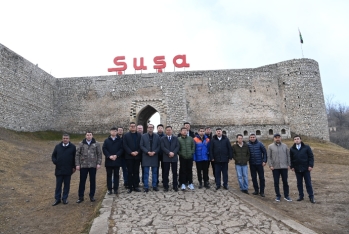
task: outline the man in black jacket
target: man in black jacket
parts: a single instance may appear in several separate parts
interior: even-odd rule
[[[142,191],[138,188],[139,182],[139,171],[141,156],[140,142],[141,138],[141,134],[137,132],[136,131],[136,125],[133,121],[132,123],[131,121],[129,129],[130,131],[124,135],[123,139],[123,143],[124,153],[126,161],[128,172],[128,183],[129,181],[128,193],[131,193],[133,190],[137,192],[141,192]]]
[[[222,135],[222,131],[221,127],[216,129],[216,134],[212,139],[210,147],[210,160],[215,162],[214,163],[215,167],[215,172],[216,190],[220,189],[221,185],[221,173],[223,176],[223,185],[224,189],[228,189],[228,164],[231,159],[232,161],[233,155],[232,148],[230,142],[230,141],[227,137],[227,136]]]
[[[163,168],[163,164],[162,163],[163,157],[163,153],[161,149],[161,146],[158,154],[158,165],[157,182],[157,187],[159,183],[159,179],[160,167],[162,171]],[[161,138],[165,136],[164,132],[164,128],[163,124],[159,124],[158,126],[157,124],[157,133],[161,141]],[[163,184],[163,180],[162,178],[162,182]],[[163,176],[163,173],[162,174]]]
[[[113,126],[110,130],[110,136],[106,139],[105,140],[102,149],[106,159],[105,162],[106,171],[107,175],[107,183],[108,195],[112,195],[112,189],[114,189],[114,194],[118,194],[119,180],[119,172],[120,168],[122,165],[121,157],[123,154],[123,142],[122,138],[118,137],[117,132],[117,128]],[[114,188],[112,188],[112,178],[114,175]]]
[[[187,136],[189,136],[193,138],[195,137],[195,136],[194,132],[190,130],[191,127],[189,122],[185,122],[184,125],[184,126],[187,130]],[[180,134],[179,132],[178,137],[181,137],[181,133]]]
[[[305,182],[308,195],[311,203],[315,203],[314,195],[311,182],[311,177],[310,172],[312,171],[314,164],[314,157],[311,148],[303,143],[300,136],[296,135],[294,138],[294,145],[290,149],[291,169],[295,172],[297,180],[297,186],[299,193],[299,197],[296,201],[301,201],[304,199],[303,186],[303,177]]]
[[[62,138],[62,142],[56,145],[54,150],[52,154],[52,161],[56,166],[55,171],[56,181],[55,198],[55,202],[51,205],[55,206],[61,202],[62,188],[62,184],[64,183],[63,195],[62,198],[63,204],[68,204],[67,200],[70,188],[71,175],[75,172],[75,162],[76,146],[70,143],[70,136],[67,134],[63,134]]]

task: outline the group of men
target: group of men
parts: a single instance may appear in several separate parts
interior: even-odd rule
[[[291,201],[287,180],[289,168],[295,171],[299,193],[298,201],[304,200],[303,185],[304,178],[311,203],[315,203],[310,174],[314,164],[313,154],[309,146],[303,143],[298,135],[294,137],[294,145],[289,149],[281,140],[280,134],[275,134],[273,143],[266,150],[262,142],[258,141],[255,134],[250,134],[248,143],[244,142],[241,134],[236,135],[236,141],[233,145],[221,128],[216,128],[216,133],[213,137],[210,127],[200,128],[196,134],[190,130],[190,124],[186,122],[177,137],[173,134],[172,127],[159,124],[155,134],[153,124],[148,124],[146,133],[143,133],[143,126],[132,122],[129,126],[129,132],[123,135],[123,129],[114,127],[110,128],[110,135],[104,142],[102,147],[93,137],[92,132],[86,132],[85,139],[76,147],[70,141],[68,134],[63,134],[62,142],[57,145],[52,154],[52,160],[56,167],[56,185],[54,206],[60,203],[67,204],[71,177],[75,170],[80,171],[80,178],[77,203],[83,202],[86,182],[88,174],[90,181],[90,190],[89,197],[91,202],[95,201],[96,181],[96,171],[102,166],[102,151],[105,157],[108,195],[118,194],[119,184],[119,171],[122,167],[125,188],[126,186],[128,193],[135,192],[141,192],[139,181],[143,181],[143,191],[147,193],[152,187],[152,191],[159,191],[159,170],[162,169],[162,181],[164,192],[169,191],[169,173],[172,172],[172,187],[174,191],[190,189],[194,190],[192,167],[194,161],[196,165],[199,188],[210,188],[209,179],[209,168],[211,164],[215,179],[216,191],[222,187],[221,180],[223,176],[223,188],[228,190],[228,164],[231,160],[235,160],[235,168],[241,192],[248,194],[248,162],[249,164],[254,190],[253,194],[264,196],[265,185],[264,166],[268,164],[273,173],[276,201],[280,201],[279,178],[282,177],[285,200]],[[149,186],[150,170],[152,175],[152,182]],[[178,175],[178,161],[180,166]],[[142,170],[140,177],[140,165]],[[63,196],[62,187],[64,183]],[[258,184],[257,174],[259,178]]]

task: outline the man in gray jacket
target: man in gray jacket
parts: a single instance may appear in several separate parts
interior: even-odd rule
[[[268,151],[267,155],[269,156],[268,164],[273,173],[275,193],[276,193],[276,201],[279,202],[281,197],[279,187],[280,174],[282,179],[283,184],[284,198],[287,201],[292,201],[289,195],[289,188],[287,180],[288,176],[288,171],[290,168],[291,163],[290,162],[290,157],[289,150],[286,144],[282,143],[280,134],[274,134],[274,142],[268,146]]]
[[[158,155],[160,148],[160,139],[159,135],[153,133],[154,129],[154,125],[153,124],[149,124],[147,128],[147,133],[143,134],[141,138],[140,145],[140,147],[142,151],[142,165],[144,174],[143,176],[144,192],[148,192],[149,190],[149,175],[150,169],[151,167],[152,175],[152,186],[154,191],[158,191],[157,185],[158,163]]]

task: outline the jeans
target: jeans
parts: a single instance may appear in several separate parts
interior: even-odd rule
[[[149,176],[150,168],[151,168],[152,174],[152,187],[157,187],[157,181],[158,171],[158,167],[147,167],[143,167],[144,175],[143,180],[144,188],[149,188]]]
[[[197,174],[199,183],[202,184],[202,178],[204,181],[205,185],[207,184],[209,179],[208,177],[208,173],[209,161],[199,161],[201,162],[196,162]]]
[[[129,189],[134,189],[138,187],[139,185],[139,174],[140,160],[138,159],[126,159],[126,161],[128,172],[128,183]]]
[[[248,190],[248,166],[246,165],[240,166],[242,165],[235,165],[235,167],[237,175],[238,181],[240,188],[240,190]]]
[[[60,200],[61,199],[62,191],[62,186],[64,182],[63,195],[62,199],[64,200],[68,198],[68,196],[70,188],[71,175],[57,175],[56,177],[56,181],[55,198],[56,200]]]
[[[262,164],[257,165],[251,164],[250,165],[250,171],[252,179],[254,190],[257,192],[264,193],[265,185],[264,169]],[[258,174],[260,186],[260,188],[259,188],[257,180],[257,174]]]
[[[171,166],[173,181],[173,187],[174,189],[177,188],[178,184],[177,175],[178,162],[163,162],[163,167],[162,171],[163,175],[163,185],[165,189],[168,189],[169,187],[169,174],[170,168]]]
[[[215,178],[216,186],[221,186],[221,173],[223,176],[223,186],[227,186],[228,184],[228,162],[214,162],[215,168]]]
[[[310,171],[306,170],[308,171],[300,172],[295,171],[296,176],[297,180],[297,186],[299,193],[299,197],[303,198],[304,197],[303,188],[303,177],[305,182],[306,188],[309,198],[311,198],[314,196],[311,182],[311,178]]]
[[[283,185],[284,196],[287,197],[289,196],[289,188],[287,180],[288,176],[288,169],[275,169],[271,172],[273,172],[274,184],[275,192],[277,197],[281,197],[279,187],[279,182],[280,174],[282,179]]]
[[[121,164],[123,175],[124,185],[128,185],[128,172],[126,163],[126,159],[123,157],[121,157]]]
[[[89,174],[90,184],[90,191],[89,195],[90,197],[94,197],[96,189],[96,173],[97,169],[95,168],[81,168],[80,171],[80,178],[78,194],[79,198],[85,197],[84,196],[85,186],[87,178],[88,173]]]
[[[193,163],[193,159],[185,159],[180,157],[180,163],[179,178],[180,184],[192,184],[193,182],[193,176],[192,171]]]
[[[115,166],[117,167],[106,167],[107,177],[107,188],[110,192],[113,188],[115,192],[116,190],[117,192],[119,185],[119,173],[120,167]],[[112,182],[112,178],[114,175],[113,184]],[[114,184],[114,187],[111,185]]]

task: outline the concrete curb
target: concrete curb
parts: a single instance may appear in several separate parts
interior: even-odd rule
[[[241,192],[231,188],[229,188],[229,191],[238,197],[243,201],[251,205],[262,212],[265,213],[270,216],[276,220],[281,222],[287,226],[303,234],[315,234],[317,233],[294,220],[288,216],[260,201],[254,198],[250,195],[242,194]]]
[[[111,214],[112,207],[115,196],[108,196],[106,192],[105,198],[104,196],[101,207],[99,211],[100,212],[99,216],[95,218],[93,222],[89,233],[92,234],[107,234],[109,229],[109,223],[108,225],[109,218]]]

